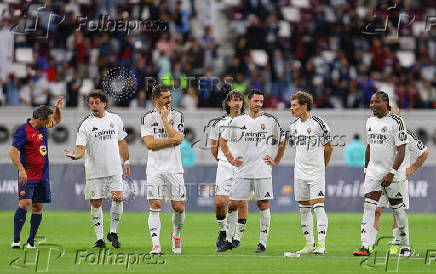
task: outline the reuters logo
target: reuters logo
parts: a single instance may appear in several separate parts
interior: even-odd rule
[[[39,151],[40,149],[40,153],[43,157],[44,156],[47,154],[47,147],[43,145],[41,145]]]

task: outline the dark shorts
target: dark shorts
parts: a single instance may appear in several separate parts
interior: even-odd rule
[[[26,184],[24,185],[18,185],[18,191],[19,199],[31,199],[33,204],[34,203],[50,203],[51,201],[51,194],[49,180],[47,179],[41,179],[37,180],[28,180]]]

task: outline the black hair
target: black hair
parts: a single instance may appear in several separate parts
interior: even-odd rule
[[[248,99],[250,99],[254,96],[253,95],[257,94],[260,95],[265,96],[264,92],[259,89],[253,89],[249,92],[248,97]]]
[[[36,119],[40,118],[42,119],[46,119],[50,116],[49,115],[53,114],[53,112],[50,108],[50,107],[43,105],[42,105],[38,107],[33,111],[32,117]]]
[[[374,94],[378,94],[382,95],[382,99],[385,103],[386,101],[388,111],[392,110],[391,109],[391,107],[389,103],[389,97],[387,93],[383,91],[378,91]]]

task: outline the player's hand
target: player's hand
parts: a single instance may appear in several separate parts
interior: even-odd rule
[[[19,169],[19,181],[20,185],[26,185],[27,181],[27,176],[26,172],[24,168],[20,168],[22,169]]]
[[[77,160],[77,159],[74,154],[75,153],[67,149],[63,150],[65,151],[65,156],[71,158],[73,160]]]
[[[176,144],[174,145],[179,145],[183,142],[184,138],[184,135],[178,132],[177,132],[173,138],[173,140],[174,140]]]
[[[237,157],[236,159],[232,158],[234,159],[231,159],[231,161],[229,161],[232,165],[237,167],[241,166],[244,162],[243,161],[243,157]]]
[[[165,106],[164,106],[160,108],[160,115],[162,119],[163,120],[167,120],[168,118],[169,110],[170,109]]]
[[[381,182],[381,186],[384,187],[385,187],[389,186],[392,182],[394,175],[391,173],[387,173],[383,178]]]
[[[408,180],[410,177],[414,172],[414,170],[410,167],[408,168],[406,168],[406,179]]]
[[[55,106],[56,108],[61,109],[63,105],[63,103],[64,97],[62,96],[61,95],[57,102]]]
[[[130,166],[129,164],[125,164],[123,167],[124,175],[124,179],[126,179],[130,177],[131,175],[131,171]]]
[[[264,160],[267,165],[275,166],[279,163],[276,163],[268,154],[264,159]]]

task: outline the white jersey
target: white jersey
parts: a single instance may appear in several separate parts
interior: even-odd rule
[[[86,179],[90,179],[99,178],[117,175],[122,175],[121,160],[119,150],[118,141],[123,140],[127,135],[123,127],[123,123],[119,115],[106,111],[105,112],[104,116],[100,118],[93,116],[92,113],[87,114],[79,126],[77,136],[76,145],[86,146],[85,159],[85,171]]]
[[[209,135],[210,140],[214,140],[218,142],[221,135],[224,132],[225,128],[229,123],[232,119],[232,117],[228,115],[224,115],[220,117],[214,120],[213,119],[212,125],[210,128]],[[228,161],[221,149],[221,147],[218,147],[218,160],[228,162]],[[219,143],[216,144],[219,145]]]
[[[296,179],[309,180],[317,180],[325,175],[324,146],[331,141],[331,133],[329,127],[324,120],[317,116],[310,116],[306,121],[302,122],[299,118],[292,122],[289,127],[290,139],[293,144],[296,148],[294,178]]]
[[[272,178],[272,170],[271,166],[266,164],[264,160],[265,156],[275,157],[273,153],[275,149],[284,138],[283,134],[277,119],[272,114],[262,113],[262,115],[254,119],[247,114],[243,114],[232,119],[228,126],[222,134],[222,138],[228,141],[229,150],[232,154],[233,158],[241,157],[244,163],[239,167],[235,167],[235,176],[242,178]]]
[[[370,160],[367,167],[366,177],[370,177],[376,180],[381,180],[391,169],[398,151],[397,147],[409,143],[405,124],[402,118],[399,116],[389,112],[387,116],[383,118],[373,117],[368,118],[366,125],[367,135],[367,142],[370,146]],[[405,161],[403,161],[394,177],[393,181],[402,181],[406,179],[405,172]]]
[[[409,142],[406,146],[406,151],[404,161],[405,167],[408,168],[411,166],[411,158],[415,159],[423,154],[428,149],[420,139],[412,132],[408,130],[407,129],[407,134]]]
[[[146,171],[147,175],[153,174],[172,173],[182,173],[184,172],[181,159],[180,145],[176,146],[166,147],[155,151],[151,150],[148,151],[148,155]],[[169,138],[166,132],[162,119],[159,113],[153,110],[146,113],[143,117],[141,123],[141,138],[148,136],[153,136],[156,140]],[[184,130],[184,123],[183,114],[176,110],[172,109],[169,111],[168,118],[169,124],[177,131],[183,134]]]

